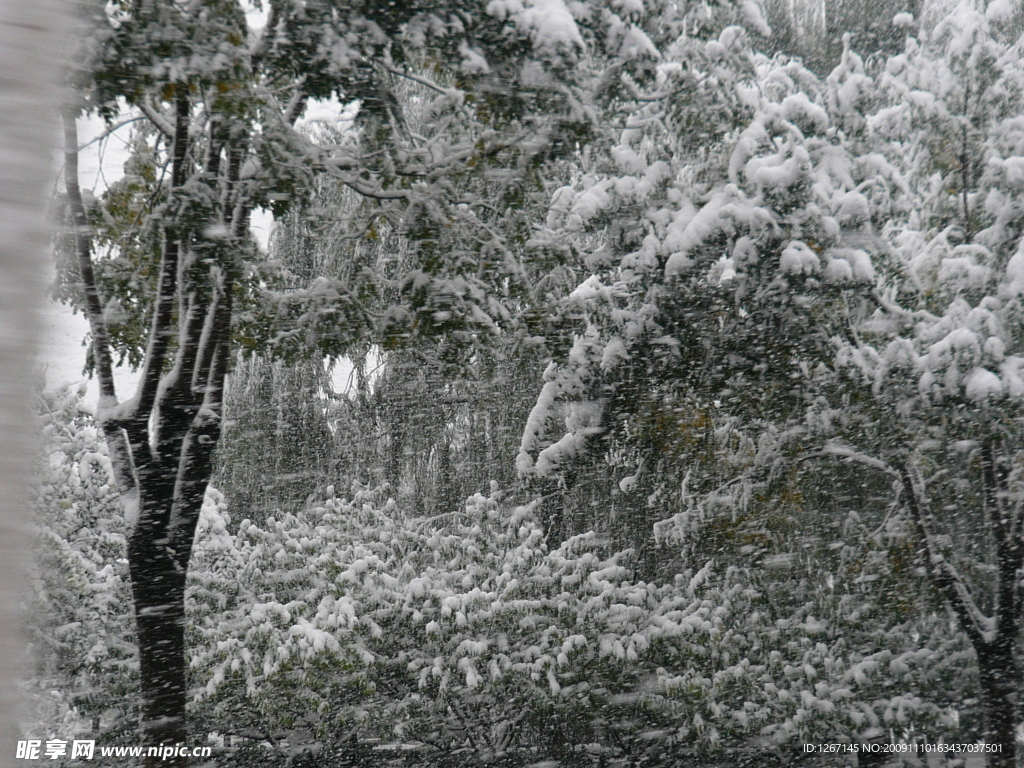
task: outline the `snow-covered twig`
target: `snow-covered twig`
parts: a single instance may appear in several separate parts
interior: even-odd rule
[[[900,473],[888,463],[852,448],[831,443],[820,450],[803,454],[799,458],[800,462],[818,458],[827,457],[843,459],[847,461],[862,464],[879,470],[895,477],[899,477]]]
[[[452,91],[439,86],[425,78],[390,67],[385,66],[384,68],[388,73],[410,80],[438,93],[445,96],[449,95]]]

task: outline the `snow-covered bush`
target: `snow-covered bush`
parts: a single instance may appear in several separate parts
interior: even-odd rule
[[[132,730],[138,686],[125,536],[127,531],[104,442],[90,415],[81,410],[80,393],[66,390],[40,398],[39,408],[46,453],[42,458],[34,508],[38,530],[34,551],[35,559],[34,588],[27,607],[29,636],[37,668],[29,690],[35,713],[26,730],[37,738],[70,737],[76,733],[104,739]]]
[[[853,513],[817,549],[787,552],[801,537],[781,538],[741,518],[731,527],[677,519],[661,533],[697,565],[662,580],[640,580],[634,551],[618,551],[592,531],[549,547],[533,504],[518,507],[499,494],[471,497],[460,512],[424,519],[400,508],[380,489],[361,489],[350,500],[331,495],[319,506],[256,526],[244,520],[232,534],[227,504],[217,491],[207,493],[190,577],[188,625],[192,690],[192,733],[227,738],[222,761],[280,760],[303,753],[320,765],[345,758],[373,765],[388,757],[408,765],[522,765],[553,759],[568,765],[673,765],[735,754],[784,754],[803,741],[855,738],[871,726],[902,733],[955,734],[957,695],[971,685],[963,678],[965,648],[942,613],[888,597],[906,593],[907,538],[898,518],[874,532]],[[38,700],[47,707],[32,733],[115,737],[127,724],[137,692],[121,515],[92,422],[71,396],[50,403],[45,420],[51,447],[47,480],[40,492],[42,563],[35,603],[41,670]],[[721,545],[730,539],[745,552],[749,563],[732,566]]]
[[[211,496],[204,510],[189,599],[196,718],[205,727],[272,745],[283,753],[342,750],[351,742],[373,738],[404,749],[424,763],[477,765],[498,759],[511,766],[556,759],[567,765],[670,765],[727,750],[791,749],[796,742],[856,737],[865,727],[950,729],[954,715],[928,697],[936,678],[957,674],[945,618],[882,623],[868,616],[870,600],[849,589],[823,590],[795,608],[761,585],[751,569],[716,566],[713,561],[659,584],[636,579],[632,552],[611,553],[606,542],[589,532],[549,549],[531,506],[513,507],[496,496],[470,498],[462,512],[430,519],[411,518],[377,491],[363,490],[350,500],[330,496],[322,506],[257,527],[243,521],[236,539],[228,535],[226,512]],[[870,567],[855,566],[865,585]]]

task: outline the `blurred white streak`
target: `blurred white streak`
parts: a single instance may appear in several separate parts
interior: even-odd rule
[[[46,273],[47,220],[44,214],[52,180],[52,158],[57,135],[58,78],[65,33],[65,4],[59,0],[0,0],[0,695],[0,766],[14,766],[18,713],[15,678],[23,668],[24,652],[17,614],[24,583],[22,564],[25,550],[27,487],[35,446],[31,410],[34,367]]]

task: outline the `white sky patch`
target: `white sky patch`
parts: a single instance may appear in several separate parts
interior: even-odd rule
[[[89,330],[87,321],[82,315],[73,313],[67,306],[51,302],[44,310],[43,317],[44,326],[40,358],[40,365],[46,391],[54,391],[63,386],[74,387],[85,384],[87,389],[84,401],[88,407],[95,408],[98,400],[98,385],[94,379],[90,379],[82,372],[87,354],[83,342]],[[119,399],[124,400],[134,394],[139,375],[126,365],[114,368],[115,385]]]
[[[307,123],[316,122],[336,123],[341,122],[343,106],[338,100],[335,94],[328,100],[310,99],[303,115],[296,123],[296,127],[301,130]]]
[[[123,167],[129,155],[132,122],[108,133],[111,127],[116,126],[129,116],[114,121],[109,128],[101,117],[94,115],[78,118],[79,145],[83,147],[79,156],[79,180],[83,190],[90,190],[98,196],[110,186],[122,178],[124,174]]]
[[[297,130],[310,136],[313,141],[318,141],[321,132],[317,129],[327,127],[346,133],[351,129],[359,110],[360,102],[356,100],[343,105],[339,100],[334,93],[330,99],[309,99],[302,116],[297,120],[295,126]]]
[[[250,219],[250,232],[261,248],[264,252],[268,252],[269,240],[274,228],[275,221],[272,212],[263,208],[256,208],[251,212]]]
[[[336,360],[330,370],[332,378],[332,387],[335,395],[351,398],[355,397],[357,393],[356,371],[351,358],[346,356]],[[385,361],[380,348],[375,346],[370,350],[366,363],[366,373],[367,383],[371,391],[375,388],[375,384],[381,373]]]
[[[264,0],[262,9],[257,9],[250,0],[242,0],[241,4],[245,10],[246,19],[251,38],[256,36],[264,29],[269,13],[269,0]]]

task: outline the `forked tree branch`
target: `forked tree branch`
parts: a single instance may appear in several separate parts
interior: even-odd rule
[[[224,383],[230,357],[232,333],[233,295],[237,272],[231,253],[233,247],[243,244],[248,235],[250,201],[247,195],[247,185],[239,179],[244,153],[242,146],[228,142],[227,160],[221,206],[221,222],[227,230],[228,246],[209,268],[208,293],[199,291],[191,302],[186,334],[189,350],[179,349],[178,372],[180,390],[188,389],[188,399],[194,406],[181,439],[175,496],[168,524],[167,535],[178,566],[186,570],[190,558],[195,528],[212,468],[213,454],[222,433]]]
[[[935,550],[934,519],[926,495],[923,481],[917,468],[909,460],[900,467],[900,474],[909,509],[924,550],[929,574],[933,583],[950,605],[960,624],[977,651],[981,651],[988,645],[987,620],[975,603],[966,585],[951,564],[947,562],[943,555]]]
[[[151,414],[155,403],[162,371],[172,333],[171,326],[177,288],[178,268],[181,246],[179,229],[173,226],[166,226],[164,233],[164,242],[159,280],[148,346],[135,402],[134,415],[136,430],[140,430]],[[186,95],[178,95],[176,106],[175,132],[172,144],[172,166],[171,195],[185,184],[189,128],[190,104]]]
[[[195,528],[212,467],[213,454],[222,432],[224,383],[230,355],[234,281],[230,267],[223,271],[221,283],[215,290],[216,296],[209,307],[210,319],[204,331],[204,345],[211,350],[209,357],[210,363],[202,390],[202,403],[196,410],[182,443],[177,475],[179,483],[168,525],[168,539],[179,568],[186,569],[191,555]]]
[[[843,446],[828,446],[821,451],[804,455],[804,459],[822,456],[829,456],[859,463],[900,478],[909,510],[923,548],[930,579],[953,610],[961,626],[977,650],[981,650],[989,644],[988,627],[989,621],[980,610],[971,595],[969,590],[956,570],[935,547],[934,516],[929,506],[923,481],[917,468],[909,460],[897,469],[879,459]]]
[[[195,397],[192,393],[193,374],[204,336],[204,331],[209,313],[208,308],[211,301],[208,286],[193,285],[189,289],[180,324],[179,343],[174,371],[175,379],[169,383],[184,399],[191,400]]]
[[[216,295],[205,308],[202,326],[196,348],[196,355],[190,366],[183,366],[182,375],[194,397],[199,397],[204,387],[212,361],[212,350],[215,345],[215,329],[218,316],[217,308],[220,298]]]

